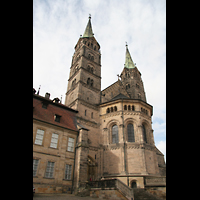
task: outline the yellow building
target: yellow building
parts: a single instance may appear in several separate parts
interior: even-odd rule
[[[60,103],[58,98],[51,100],[49,99],[49,95],[50,94],[46,93],[45,97],[33,93],[33,183],[35,187],[35,193],[57,193],[71,191],[73,182],[74,156],[75,148],[75,144],[77,139],[78,131],[76,124],[76,118],[75,118],[77,111],[71,109]]]

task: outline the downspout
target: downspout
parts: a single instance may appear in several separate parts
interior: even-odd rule
[[[80,130],[79,130],[76,138],[76,142],[75,145],[76,143],[75,149],[74,160],[73,173],[72,186],[71,195],[74,191],[74,187],[73,189],[74,185],[74,181],[75,167],[76,155],[77,143],[79,135]]]
[[[122,118],[123,128],[122,126],[123,130],[122,128],[123,132],[123,136],[124,146],[124,162],[125,174],[127,170],[126,169],[126,155],[125,146],[125,142],[124,129],[124,119],[123,106],[123,97],[122,100]]]

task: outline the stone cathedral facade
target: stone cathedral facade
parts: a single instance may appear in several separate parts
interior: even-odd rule
[[[155,146],[152,125],[153,106],[147,103],[143,82],[141,77],[141,73],[135,64],[132,59],[127,45],[126,44],[125,63],[117,81],[103,90],[101,90],[101,59],[100,46],[93,34],[91,22],[91,17],[90,17],[84,33],[79,39],[75,47],[75,51],[72,58],[65,101],[65,105],[73,109],[78,111],[76,118],[79,133],[76,145],[75,158],[74,183],[74,188],[80,188],[86,181],[110,178],[118,178],[127,185],[131,187],[144,188],[148,184],[148,180],[153,177],[155,182],[161,178],[166,176],[165,171],[166,170],[164,156]]]

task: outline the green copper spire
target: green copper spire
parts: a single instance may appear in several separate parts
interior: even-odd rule
[[[134,68],[136,67],[133,61],[132,60],[131,56],[129,52],[127,42],[126,45],[126,53],[125,62],[125,66],[123,67],[129,68],[127,69]]]
[[[91,22],[90,18],[91,20],[91,15],[89,15],[89,20],[84,33],[83,36],[84,37],[93,37],[93,34]]]

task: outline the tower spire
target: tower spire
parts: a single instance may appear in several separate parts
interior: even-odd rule
[[[135,68],[136,67],[132,59],[129,51],[128,48],[127,41],[126,43],[126,48],[125,63],[125,67],[129,69],[131,68]]]
[[[84,33],[83,36],[84,37],[93,37],[94,34],[93,34],[91,22],[91,14],[89,14],[89,20]]]

